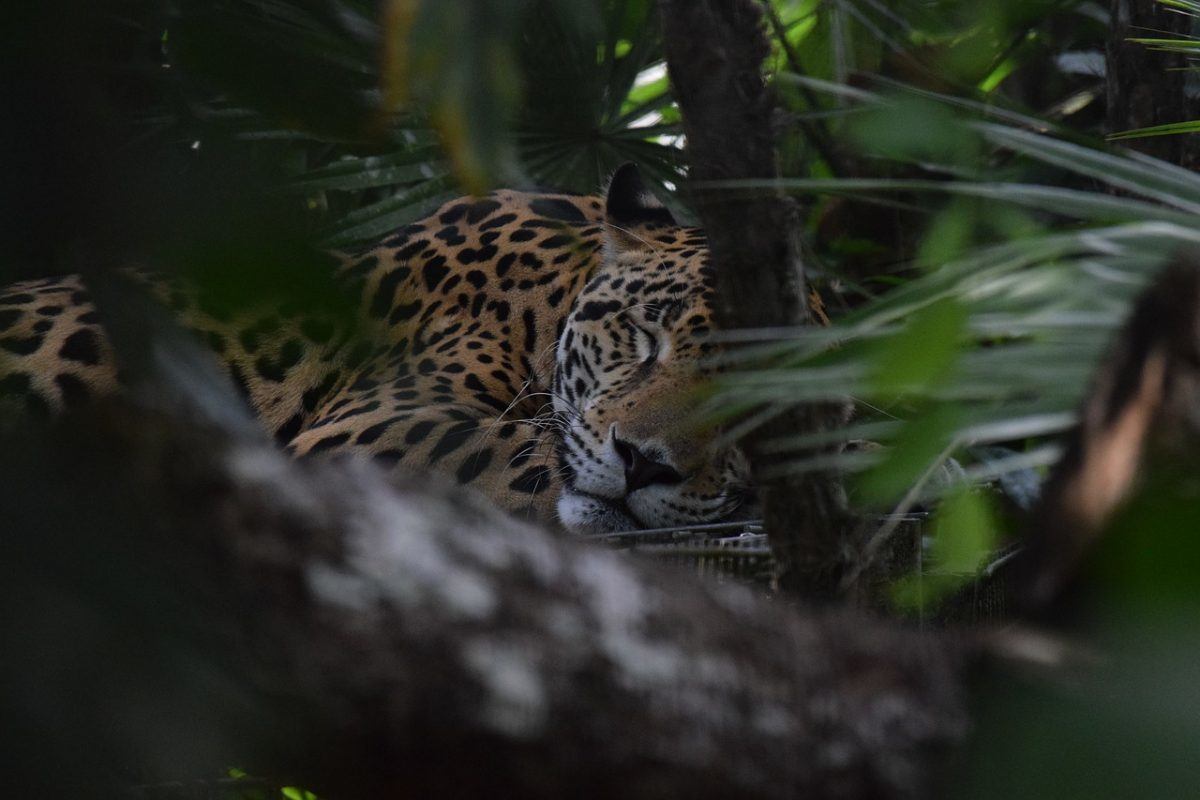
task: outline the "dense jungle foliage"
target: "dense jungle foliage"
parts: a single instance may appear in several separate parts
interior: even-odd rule
[[[1190,34],[1200,2],[1160,0],[1160,10],[1184,21],[1178,31],[1114,32],[1109,4],[1085,0],[763,0],[772,46],[767,77],[781,102],[775,132],[783,175],[778,181],[736,181],[721,187],[733,198],[777,190],[797,196],[805,211],[806,270],[831,325],[800,330],[738,331],[728,370],[705,402],[711,418],[735,420],[733,436],[797,404],[852,399],[854,414],[845,429],[776,442],[783,469],[799,473],[844,470],[852,503],[880,520],[870,540],[881,541],[912,511],[931,514],[922,574],[902,576],[890,590],[898,614],[924,614],[1019,544],[1020,513],[1057,457],[1097,362],[1139,290],[1179,250],[1200,245],[1200,175],[1194,174],[1197,84],[1186,67],[1200,45]],[[170,264],[237,304],[270,290],[303,304],[329,304],[328,273],[311,246],[353,248],[420,217],[451,197],[511,185],[593,193],[620,164],[634,161],[678,218],[696,221],[685,190],[688,148],[667,78],[658,12],[652,0],[156,0],[79,3],[62,0],[7,9],[5,181],[0,282],[135,262]],[[1016,688],[983,717],[991,741],[969,757],[968,796],[1167,796],[1191,775],[1200,697],[1192,678],[1200,554],[1191,505],[1178,505],[1173,489],[1152,486],[1118,523],[1139,532],[1099,559],[1111,593],[1109,623],[1133,657],[1103,689],[1123,699],[1102,711]],[[1127,102],[1105,53],[1126,46],[1177,86],[1175,115],[1114,128],[1114,101]],[[1118,742],[1105,737],[1115,727],[1135,732]]]

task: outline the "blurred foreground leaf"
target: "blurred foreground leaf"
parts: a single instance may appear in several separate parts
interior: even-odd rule
[[[995,511],[987,495],[970,489],[961,489],[943,499],[936,513],[931,530],[932,542],[921,573],[905,576],[897,582],[893,591],[895,602],[903,609],[924,611],[935,605],[943,598],[973,580],[998,545],[1000,529]]]

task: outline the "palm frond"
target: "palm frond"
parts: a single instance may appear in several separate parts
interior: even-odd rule
[[[796,404],[855,401],[856,422],[839,433],[775,441],[781,469],[795,472],[834,469],[865,473],[862,485],[891,487],[863,496],[878,503],[913,490],[913,481],[947,458],[965,459],[967,479],[991,479],[1007,471],[1046,463],[1055,451],[1053,437],[1069,427],[1093,367],[1124,315],[1130,299],[1179,248],[1200,245],[1200,177],[1143,155],[1087,145],[1036,132],[1023,116],[989,112],[989,120],[967,119],[952,123],[979,140],[989,163],[1003,164],[1004,175],[1027,175],[1023,180],[791,179],[724,183],[731,192],[770,191],[858,196],[882,193],[969,198],[989,204],[1016,205],[1036,214],[1028,234],[998,243],[973,245],[947,261],[926,268],[896,288],[845,314],[829,329],[739,333],[724,362],[730,369],[714,390],[710,407],[715,415],[732,408],[759,420]],[[829,88],[852,106],[889,108],[894,98],[858,88],[831,87],[794,75],[812,87]],[[1012,457],[972,466],[971,448],[999,442],[1017,447]],[[827,446],[839,436],[843,442],[866,437],[882,445],[881,449],[829,452]],[[951,163],[920,166],[952,176]],[[918,494],[947,490],[926,484]],[[983,110],[958,101],[964,112]]]

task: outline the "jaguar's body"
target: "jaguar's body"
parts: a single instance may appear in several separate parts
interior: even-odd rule
[[[193,293],[170,281],[146,277],[152,288],[213,349],[264,424],[296,454],[362,453],[392,469],[431,468],[480,489],[504,507],[585,532],[716,520],[734,511],[745,491],[745,467],[736,452],[714,448],[712,435],[688,426],[690,394],[700,381],[714,295],[704,239],[698,231],[679,227],[646,195],[635,170],[626,167],[616,175],[607,198],[500,191],[486,198],[454,201],[361,254],[341,257],[338,279],[358,299],[364,321],[351,334],[317,317],[289,316],[276,307],[227,315],[211,310]],[[0,294],[0,411],[49,412],[120,389],[113,353],[82,280],[68,277],[12,285]]]

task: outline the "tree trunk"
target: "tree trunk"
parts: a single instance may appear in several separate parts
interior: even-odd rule
[[[779,176],[774,141],[775,103],[763,80],[762,63],[769,52],[760,5],[752,0],[660,0],[670,80],[682,113],[691,167],[691,192],[703,221],[717,273],[719,322],[724,330],[811,325],[800,246],[801,221],[797,203],[782,194],[763,192],[753,198],[739,198],[705,185],[709,181],[753,178],[771,180]],[[764,491],[766,528],[780,566],[780,585],[812,600],[834,597],[851,526],[838,480],[832,475],[767,478],[773,460],[764,445],[773,439],[798,432],[814,432],[838,426],[845,415],[840,408],[816,407],[785,412],[748,434],[743,441]]]
[[[1144,45],[1128,41],[1130,37],[1185,38],[1191,35],[1192,17],[1150,0],[1111,0],[1112,29],[1107,49],[1107,116],[1109,133],[1113,133],[1194,119],[1200,116],[1200,104],[1188,97],[1184,91],[1190,62],[1183,54],[1155,51]],[[1200,149],[1195,146],[1195,134],[1151,137],[1131,140],[1127,143],[1137,150],[1190,169],[1200,168]]]

